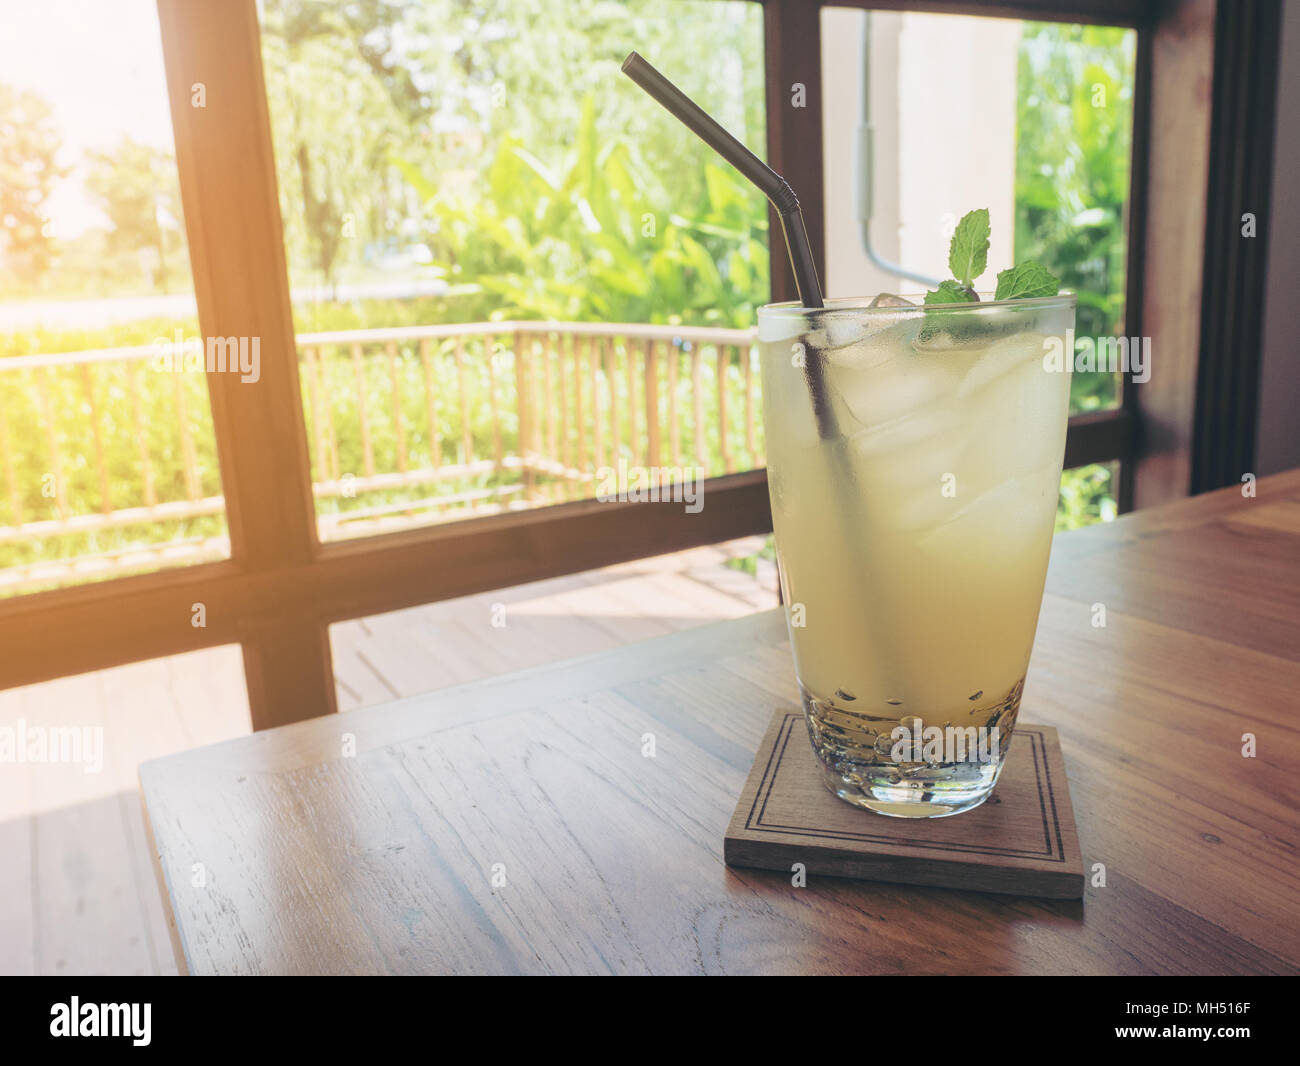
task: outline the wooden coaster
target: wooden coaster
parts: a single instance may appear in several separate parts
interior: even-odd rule
[[[790,871],[794,863],[804,863],[806,873],[1030,896],[1071,899],[1083,896],[1084,875],[1062,756],[1054,727],[1018,723],[1006,764],[991,798],[973,811],[936,819],[900,819],[857,808],[834,796],[821,781],[801,711],[779,709],[758,752],[725,837],[724,856],[728,865]]]

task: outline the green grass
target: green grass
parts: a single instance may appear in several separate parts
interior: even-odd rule
[[[146,467],[137,434],[143,441],[158,503],[187,499],[184,445],[176,407],[182,398],[193,451],[196,497],[220,496],[222,490],[205,379],[200,373],[162,373],[147,359],[132,365],[114,363],[5,373],[0,448],[0,526],[58,519],[60,499],[49,491],[56,480],[66,514],[85,515],[146,505]],[[368,345],[362,364],[371,467],[377,474],[399,470],[399,438],[403,440],[408,470],[432,467],[434,445],[420,344],[411,340],[396,345],[394,366],[383,349]],[[566,344],[567,410],[560,416],[558,366],[553,373],[552,407],[558,459],[567,443],[569,464],[576,465],[580,450],[573,386],[575,367],[583,372],[583,442],[587,464],[645,461],[644,365],[634,352],[631,383],[627,373],[628,354],[621,342],[614,345],[614,376],[599,379],[602,454],[597,455],[589,358],[583,348],[578,363]],[[304,418],[316,483],[368,470],[355,366],[346,347],[331,346],[313,376],[299,353]],[[490,356],[483,337],[465,340],[463,367],[473,460],[494,459],[498,433],[504,456],[519,455],[519,418],[511,337],[493,338]],[[0,568],[224,534],[223,515],[0,543]],[[2,338],[4,356],[135,345],[198,332],[193,320],[134,322],[128,329],[31,331]],[[457,319],[475,304],[472,298],[451,315],[444,300],[421,301],[420,309],[389,302],[311,308],[298,326],[313,332]],[[455,343],[446,339],[430,346],[437,448],[443,465],[465,462]],[[520,471],[506,469],[401,489],[317,498],[322,516],[522,482]],[[736,470],[761,463],[761,407],[754,400],[755,450],[746,448],[744,373],[734,354],[726,364],[730,450]],[[705,422],[700,427],[708,475],[725,472],[716,400],[717,359],[712,349],[700,353]],[[679,351],[676,395],[680,446],[689,463],[696,435],[689,354]],[[662,455],[654,465],[671,465],[669,356],[662,348],[658,360]],[[538,478],[540,501],[571,496],[574,488],[544,476]],[[608,405],[612,386],[622,443],[611,448]],[[541,404],[540,345],[532,356],[534,404]],[[637,442],[628,441],[629,386],[637,409]],[[490,397],[494,378],[499,419],[494,427]],[[109,494],[103,496],[99,455],[101,450]],[[542,452],[550,438],[542,416]],[[322,417],[318,427],[313,388]]]

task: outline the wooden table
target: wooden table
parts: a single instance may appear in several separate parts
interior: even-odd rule
[[[723,833],[762,733],[775,709],[796,698],[782,616],[774,611],[390,705],[324,717],[144,764],[140,778],[182,969],[194,973],[578,972],[583,973],[1294,973],[1300,970],[1297,698],[1300,693],[1300,470],[1259,482],[1255,499],[1232,489],[1058,537],[1021,715],[1057,727],[1062,741],[1086,869],[1103,863],[1106,885],[1090,885],[1083,903],[1052,902],[822,878],[796,889],[787,874],[731,870],[722,863]],[[1242,757],[1243,734],[1255,736],[1256,757]]]

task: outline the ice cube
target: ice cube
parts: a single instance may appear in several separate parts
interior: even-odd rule
[[[852,443],[858,454],[871,458],[884,456],[903,448],[911,447],[927,440],[938,440],[962,423],[953,405],[938,405],[933,408],[907,415],[862,430],[852,435]]]
[[[920,330],[914,344],[915,349],[919,352],[928,353],[949,351],[958,347],[956,340],[950,332],[944,329],[932,327],[926,327]]]
[[[940,365],[960,379],[965,377],[986,351],[984,347],[972,344],[972,339],[954,334],[946,330],[936,330],[932,328],[921,328],[913,346],[917,358]]]
[[[900,350],[895,341],[886,334],[877,334],[858,342],[840,347],[826,349],[825,357],[832,366],[849,370],[869,370],[898,357]]]
[[[914,530],[932,527],[952,516],[960,505],[952,498],[952,486],[965,484],[966,475],[960,465],[971,423],[948,401],[856,433],[851,439],[854,468],[874,523],[893,530]]]
[[[1041,333],[1025,332],[996,341],[988,347],[967,373],[958,390],[958,396],[966,396],[1035,357],[1040,360],[1045,353],[1045,338]]]
[[[826,329],[816,329],[794,339],[804,346],[806,351],[820,351],[826,349],[829,343],[828,333]]]
[[[837,331],[832,329],[829,340],[836,342],[826,352],[827,359],[832,365],[850,369],[870,369],[892,358],[911,354],[911,341],[920,326],[920,320],[914,315],[881,313],[870,316],[869,321],[859,320],[853,323],[853,329],[846,324]]]
[[[872,323],[858,316],[842,314],[831,314],[826,317],[825,322],[826,343],[828,348],[837,348],[857,343],[871,334],[876,328]]]
[[[1046,546],[1056,508],[1059,477],[1054,467],[1009,479],[974,497],[959,495],[960,505],[950,518],[917,540],[917,549],[938,559],[978,559],[983,567],[993,571],[1010,570],[1025,562],[1025,555],[1039,539]]]
[[[877,346],[872,344],[872,328],[867,324],[854,320],[826,318],[823,327],[809,332],[798,338],[799,343],[804,345],[806,357],[819,353],[834,365],[855,368],[870,366],[895,353],[891,351],[879,355],[874,354]]]
[[[894,357],[877,362],[858,371],[831,375],[831,380],[842,396],[854,417],[864,426],[869,427],[887,422],[953,394],[961,377],[942,361],[919,358],[894,339],[892,343]],[[891,330],[878,338],[882,348],[893,334]],[[878,358],[884,351],[873,348],[872,357]]]
[[[848,311],[828,311],[818,323],[821,328],[816,331],[817,346],[832,349],[838,349],[856,345],[890,329],[900,323],[913,321],[915,316],[899,315],[876,315],[864,316]],[[911,301],[889,294],[879,294],[868,306],[872,308],[903,308],[916,306]]]
[[[976,427],[965,461],[991,481],[1018,476],[1062,460],[1069,385],[1068,376],[1045,368],[1037,358],[1020,359],[1010,371],[1003,372],[980,388],[960,397],[963,409]]]
[[[875,489],[867,488],[867,500],[873,523],[884,529],[906,533],[917,533],[937,528],[954,518],[961,508],[961,500],[946,491],[951,463],[944,458],[939,450],[935,448],[927,458],[912,465],[898,467],[888,480],[877,480]],[[926,474],[921,473],[922,468],[929,468]]]

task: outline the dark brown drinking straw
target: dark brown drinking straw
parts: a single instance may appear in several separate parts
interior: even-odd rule
[[[821,309],[825,306],[797,196],[787,182],[726,130],[637,52],[632,51],[622,65],[622,71],[763,193],[775,208],[780,218],[801,304],[805,308]],[[825,439],[833,438],[837,431],[819,369],[814,360],[807,359],[805,370],[819,433]]]

